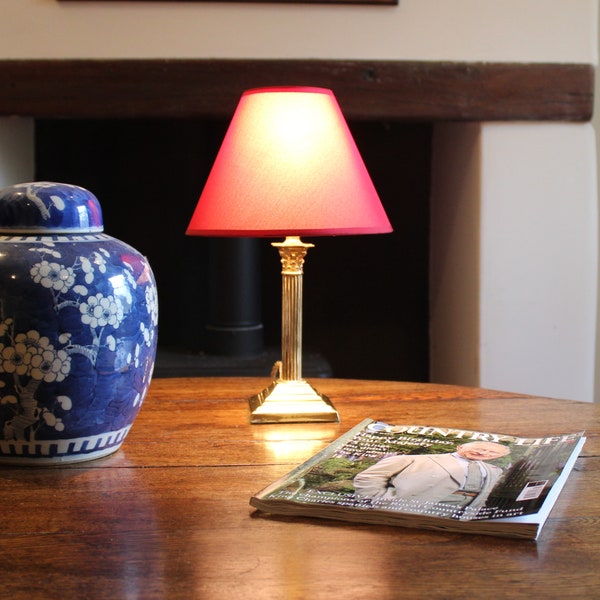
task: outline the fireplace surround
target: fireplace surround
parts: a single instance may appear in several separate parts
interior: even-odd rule
[[[241,92],[248,87],[286,83],[320,85],[333,88],[347,117],[359,127],[367,123],[400,131],[418,131],[423,144],[447,145],[450,133],[460,128],[459,140],[476,139],[480,123],[558,123],[584,124],[591,118],[593,99],[593,69],[590,65],[545,63],[465,63],[412,61],[263,60],[35,60],[0,61],[0,115],[35,118],[41,128],[62,125],[68,128],[84,119],[88,126],[109,120],[113,125],[120,120],[151,121],[155,127],[165,120],[209,120],[218,123],[230,115]],[[472,372],[460,371],[455,375],[441,363],[452,364],[452,349],[439,353],[435,340],[461,338],[449,330],[461,319],[450,315],[442,327],[428,311],[424,316],[425,334],[434,336],[422,354],[418,373],[393,372],[400,378],[423,379],[440,377],[449,382],[488,385],[496,383],[481,377],[481,358],[475,358]],[[582,396],[578,391],[527,390],[551,395]],[[439,249],[421,259],[439,266]],[[464,306],[473,300],[459,296],[453,301]],[[436,363],[430,373],[422,361]],[[430,218],[428,206],[419,219]],[[425,185],[418,192],[426,197],[429,191]],[[515,387],[508,378],[503,387]],[[361,376],[381,376],[375,371]],[[471,343],[481,347],[481,339]],[[470,290],[471,296],[477,296],[477,290]]]

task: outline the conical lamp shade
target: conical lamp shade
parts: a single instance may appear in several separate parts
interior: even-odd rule
[[[337,102],[332,92],[323,88],[283,87],[247,90],[241,98],[187,230],[188,235],[253,237],[343,235],[391,232],[392,228]]]

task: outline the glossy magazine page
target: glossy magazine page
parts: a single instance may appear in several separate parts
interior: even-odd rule
[[[304,464],[252,497],[250,503],[262,511],[276,514],[299,515],[374,523],[460,531],[536,539],[585,442],[583,432],[532,438],[423,425],[394,425],[366,419]]]

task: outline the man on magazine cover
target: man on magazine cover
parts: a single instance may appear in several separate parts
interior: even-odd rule
[[[376,499],[392,499],[397,498],[446,503],[459,507],[469,506],[476,508],[483,506],[489,494],[503,473],[501,468],[484,462],[506,456],[509,452],[509,448],[501,444],[492,442],[471,442],[460,445],[454,453],[423,455],[400,455],[387,457],[356,475],[354,481],[355,493],[360,497]]]

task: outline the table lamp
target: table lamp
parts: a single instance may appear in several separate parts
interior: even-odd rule
[[[284,241],[271,244],[279,250],[282,266],[282,359],[275,364],[272,385],[249,399],[252,423],[328,422],[339,421],[339,415],[330,400],[302,378],[302,284],[304,259],[308,249],[315,245],[301,241],[301,236],[324,236],[370,234],[391,232],[392,228],[332,90],[309,87],[273,87],[248,90],[241,97],[187,229],[186,235],[225,237],[285,237]]]

